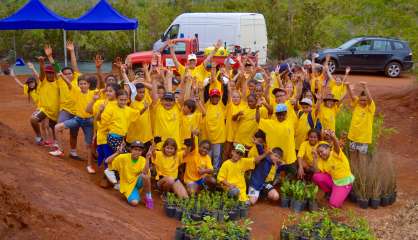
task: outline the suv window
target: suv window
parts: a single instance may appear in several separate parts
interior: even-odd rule
[[[374,40],[373,42],[373,46],[372,50],[377,51],[386,51],[388,50],[389,42],[384,40]]]
[[[392,42],[393,46],[392,44],[394,50],[398,50],[403,49],[405,48],[404,44],[400,42]]]
[[[354,45],[353,47],[355,47],[356,51],[366,51],[370,50],[372,43],[372,41],[370,40],[363,40],[365,41],[361,41]]]

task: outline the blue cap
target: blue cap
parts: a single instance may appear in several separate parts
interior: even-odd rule
[[[283,112],[287,112],[287,106],[284,104],[277,104],[276,107],[275,112],[278,113]]]

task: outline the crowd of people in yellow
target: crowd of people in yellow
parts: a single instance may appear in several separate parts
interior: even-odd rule
[[[351,124],[347,137],[349,142],[350,150],[365,154],[372,139],[372,129],[375,107],[366,83],[360,83],[358,97],[353,94],[354,87],[347,79],[351,68],[347,68],[344,77],[330,75],[327,66],[328,59],[321,65],[313,60],[305,60],[301,66],[281,62],[272,72],[258,65],[245,55],[229,58],[221,66],[211,60],[221,46],[220,41],[215,44],[213,50],[202,63],[198,63],[196,55],[190,54],[185,65],[179,63],[173,49],[173,43],[169,41],[166,46],[170,49],[175,68],[165,68],[158,60],[134,70],[128,59],[125,65],[119,59],[114,62],[120,74],[102,74],[101,69],[103,61],[102,56],[95,56],[97,75],[87,77],[79,71],[72,41],[66,44],[71,57],[71,67],[62,68],[54,61],[52,49],[47,45],[44,50],[46,57],[38,57],[40,67],[39,74],[32,64],[28,64],[34,74],[22,84],[11,70],[11,75],[37,108],[29,120],[34,131],[36,144],[51,147],[49,154],[58,157],[64,156],[64,132],[68,129],[70,133],[69,156],[74,159],[81,160],[76,151],[79,128],[83,130],[86,150],[86,171],[92,175],[104,164],[104,178],[123,194],[131,205],[138,205],[141,201],[140,192],[142,188],[146,207],[153,208],[152,189],[156,187],[162,193],[171,191],[183,199],[203,189],[221,189],[249,204],[255,204],[260,196],[265,196],[271,200],[279,200],[277,186],[283,177],[312,181],[330,196],[329,202],[332,207],[340,207],[350,192],[354,178],[350,170],[349,162],[341,148],[341,141],[335,134],[336,117],[343,102],[353,109]],[[98,167],[93,166],[96,158]]]

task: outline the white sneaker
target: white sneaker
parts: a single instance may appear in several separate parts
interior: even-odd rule
[[[116,176],[114,171],[108,170],[110,169],[105,169],[104,172],[105,175],[109,181],[110,182],[113,184],[116,184],[117,182]]]
[[[88,165],[86,168],[87,172],[90,174],[95,174],[96,172],[92,166]]]
[[[56,149],[58,150],[55,150],[48,153],[53,156],[58,157],[64,156],[64,154],[60,149]]]
[[[118,191],[120,190],[120,184],[118,183],[116,183],[113,188]]]

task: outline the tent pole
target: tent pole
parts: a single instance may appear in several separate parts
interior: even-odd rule
[[[16,41],[15,33],[17,32],[15,30],[13,33],[13,41],[14,55],[14,63],[16,63],[17,57]]]
[[[63,40],[64,44],[63,42],[64,48],[64,66],[67,67],[67,54],[66,43],[67,41],[66,32],[63,28]]]
[[[136,51],[136,28],[133,32],[133,36],[134,34],[133,39],[133,48],[135,53]]]

